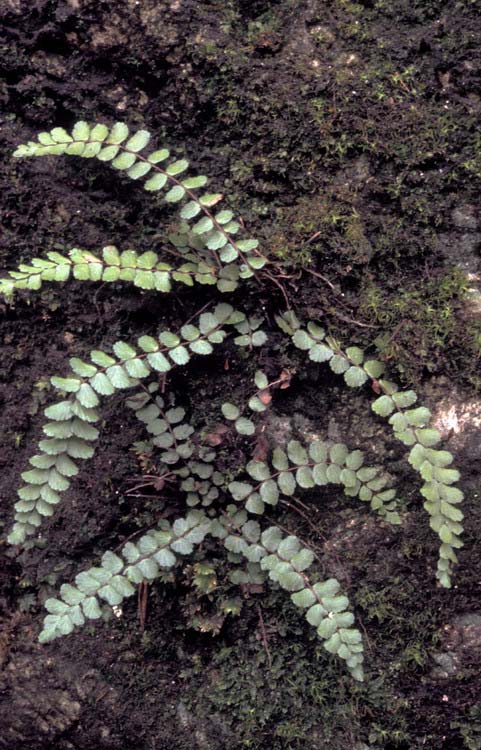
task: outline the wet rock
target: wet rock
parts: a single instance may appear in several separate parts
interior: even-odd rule
[[[49,666],[46,658],[37,658],[34,663],[27,657],[19,656],[16,660],[12,660],[5,671],[4,681],[8,684],[10,689],[14,686],[14,691],[8,708],[4,705],[0,736],[0,750],[20,749],[33,746],[42,747],[54,742],[78,721],[81,713],[81,704],[64,685],[60,677],[57,684],[49,684]],[[42,679],[42,672],[45,672],[47,679]]]
[[[394,456],[392,445],[392,430],[386,423],[376,418],[370,408],[370,400],[360,392],[356,393],[346,387],[335,388],[331,387],[316,394],[309,417],[305,416],[305,411],[300,403],[298,410],[295,406],[289,415],[281,415],[272,411],[269,415],[267,435],[271,443],[283,446],[291,439],[302,439],[308,442],[315,440],[326,440],[345,443],[351,450],[360,449],[376,457],[375,464],[382,463],[386,458]]]
[[[332,31],[327,25],[317,24],[310,28],[310,34],[318,44],[329,47],[335,42],[335,36]]]
[[[439,680],[445,680],[455,676],[458,672],[460,667],[460,661],[458,656],[452,652],[445,652],[443,653],[437,653],[433,655],[433,659],[436,665],[431,672],[431,678]]]
[[[480,253],[481,243],[481,232],[470,231],[462,234],[450,233],[438,235],[437,248],[450,264],[456,265],[465,272],[470,282],[469,294],[465,306],[465,318],[470,319],[477,319],[481,312],[481,257]],[[477,227],[477,221],[473,215],[468,213],[464,213],[458,216],[457,221],[471,222],[472,227]]]
[[[271,442],[275,445],[282,447],[286,445],[288,441],[292,439],[294,427],[293,420],[291,417],[275,414],[273,411],[269,416],[269,420],[267,426],[267,434]]]
[[[159,4],[158,0],[144,0],[140,3],[136,0],[130,0],[130,5],[139,10],[139,18],[144,27],[146,33],[163,44],[173,45],[179,42],[179,30],[171,24],[166,22],[166,9],[163,4]],[[170,4],[170,9],[177,12],[181,9],[182,4],[179,0]]]
[[[217,717],[211,716],[207,719],[197,717],[182,701],[179,701],[177,708],[177,714],[181,728],[193,741],[193,746],[199,750],[220,750],[226,747],[231,746],[236,737],[228,725],[223,722]]]
[[[357,556],[358,560],[368,553],[370,560],[370,579],[372,583],[385,580],[389,575],[393,575],[399,563],[396,555],[390,555],[386,553],[399,533],[399,527],[390,525],[375,515],[367,516],[358,514],[354,516],[350,515],[330,530],[330,536],[322,544],[323,559],[330,574],[338,579],[346,587],[352,584],[356,577],[355,566],[353,562],[353,556]]]
[[[62,77],[66,72],[66,66],[64,61],[60,55],[48,54],[43,51],[39,51],[32,55],[31,60],[32,67],[38,70],[43,71],[55,76]]]
[[[27,4],[26,0],[20,1],[22,0],[7,0],[7,6],[10,12],[18,13],[22,13],[23,11],[27,9]]]
[[[316,50],[312,39],[306,26],[304,17],[299,16],[292,30],[289,38],[284,48],[284,54],[291,57],[304,59],[314,57],[315,59]]]
[[[446,680],[456,676],[468,666],[481,665],[481,611],[462,613],[442,628],[441,636],[443,641],[444,650],[432,655],[436,666],[432,670],[431,675],[434,679]]]
[[[450,263],[457,265],[468,274],[477,274],[481,265],[481,259],[478,253],[478,250],[481,244],[481,233],[474,232],[460,235],[457,233],[446,233],[440,234],[437,240],[437,248]]]
[[[447,644],[453,649],[463,652],[475,652],[481,658],[481,611],[464,613],[455,618],[451,624],[445,626],[445,630],[447,638]]]
[[[351,67],[358,66],[360,62],[359,56],[355,53],[346,51],[341,53],[335,60],[334,63],[336,67]]]
[[[38,750],[69,750],[73,747],[85,750],[86,744],[73,743],[67,738],[72,736],[92,702],[97,706],[97,711],[104,711],[109,715],[113,714],[118,697],[115,690],[103,680],[101,673],[96,669],[81,668],[76,662],[61,658],[53,659],[46,648],[28,641],[27,631],[22,631],[20,637],[23,642],[22,653],[11,651],[9,661],[0,674],[0,693],[2,697],[2,710],[0,714],[0,750],[26,750],[34,746]],[[106,737],[104,730],[110,731],[102,725],[97,727],[96,741]],[[96,742],[96,747],[110,750],[111,743]]]
[[[312,729],[308,737],[306,746],[311,750],[325,750],[334,746],[332,735],[326,736],[326,728],[321,725]],[[350,748],[350,750],[369,750],[368,746],[361,741],[356,742],[352,730],[347,735],[341,731],[336,735],[335,742],[335,746]]]
[[[104,27],[98,26],[93,26],[90,31],[91,37],[91,46],[93,50],[97,50],[101,48],[110,48],[122,46],[127,46],[128,38],[123,32],[121,28],[121,20],[114,14],[113,14],[109,25]]]
[[[371,167],[369,158],[364,154],[351,161],[346,168],[338,172],[334,180],[334,184],[339,187],[348,187],[354,189],[360,189],[371,179]]]
[[[438,378],[427,385],[425,390],[427,403],[433,410],[433,424],[440,432],[446,442],[444,446],[456,456],[456,460],[469,464],[480,461],[481,455],[481,399],[448,382],[446,378]]]

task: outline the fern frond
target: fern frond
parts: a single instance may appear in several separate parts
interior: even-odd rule
[[[164,481],[177,481],[176,497],[194,510],[124,545],[120,553],[105,552],[100,564],[77,575],[75,585],[63,584],[58,599],[49,599],[40,642],[47,642],[69,633],[89,619],[99,619],[134,593],[135,585],[154,580],[178,564],[178,557],[190,555],[209,533],[221,541],[235,567],[229,578],[237,584],[270,580],[290,593],[293,604],[302,610],[328,651],[343,659],[355,680],[363,680],[363,644],[347,599],[336,579],[313,583],[307,574],[315,555],[294,535],[286,535],[276,526],[262,527],[264,513],[300,491],[330,484],[340,485],[347,496],[357,496],[390,523],[399,523],[395,490],[389,486],[390,478],[379,467],[364,466],[364,454],[341,443],[293,440],[269,453],[267,442],[259,444],[272,391],[282,385],[286,371],[273,383],[258,369],[254,378],[256,389],[244,409],[229,401],[221,406],[225,422],[209,433],[195,430],[171,394],[159,393],[159,381],[176,366],[188,365],[194,354],[209,355],[230,333],[243,358],[268,342],[261,315],[247,316],[224,303],[181,326],[179,331],[164,330],[156,336],[142,335],[134,345],[121,340],[113,344],[112,352],[90,351],[89,362],[73,357],[67,376],[50,378],[63,399],[45,409],[44,437],[24,474],[9,544],[21,544],[53,511],[79,470],[77,461],[91,458],[98,437],[101,400],[123,390],[131,391],[125,402],[148,432],[149,440],[137,445],[137,451],[154,450],[160,488]],[[170,204],[177,204],[178,216],[164,251],[179,258],[178,265],[165,261],[156,253],[104,247],[99,256],[75,247],[66,256],[53,251],[20,266],[0,282],[0,293],[10,299],[16,290],[39,290],[44,282],[86,281],[127,282],[142,289],[168,293],[174,283],[215,285],[220,292],[234,291],[242,280],[254,277],[274,283],[288,298],[274,264],[262,254],[257,239],[239,237],[242,223],[229,208],[222,207],[223,194],[204,191],[208,179],[202,175],[188,176],[189,161],[171,156],[169,149],[150,150],[150,133],[144,129],[132,134],[124,123],[90,125],[84,121],[76,123],[71,133],[58,127],[17,149],[14,156],[74,155],[106,162]],[[371,407],[378,416],[388,417],[396,437],[410,449],[408,461],[423,479],[422,493],[432,528],[442,539],[437,576],[442,586],[450,586],[450,571],[461,543],[463,513],[456,507],[464,497],[454,484],[459,478],[451,453],[435,448],[441,440],[437,430],[430,428],[431,411],[417,405],[414,390],[402,391],[384,377],[385,365],[354,345],[345,349],[312,320],[305,327],[291,310],[276,318],[280,328],[312,362],[325,363],[353,389],[370,382],[378,396]],[[225,467],[224,456],[212,447],[223,442],[241,436],[242,451],[262,447],[237,474]]]
[[[344,352],[335,340],[326,336],[325,331],[314,323],[309,321],[305,330],[295,318],[288,321],[280,317],[276,320],[283,330],[287,329],[296,347],[307,352],[310,359],[316,362],[328,362],[331,370],[337,374],[342,374],[347,385],[358,388],[370,380],[375,384],[375,391],[383,393],[372,403],[372,410],[379,416],[388,417],[396,438],[411,449],[408,460],[412,467],[419,472],[424,481],[420,492],[426,499],[423,505],[430,517],[430,526],[438,535],[441,541],[436,577],[443,587],[450,588],[452,565],[458,561],[455,550],[464,546],[461,540],[463,513],[455,506],[463,501],[463,492],[452,485],[460,479],[459,473],[452,465],[454,458],[450,452],[433,448],[442,440],[439,432],[429,426],[432,414],[426,407],[411,408],[417,402],[417,394],[412,390],[400,391],[397,385],[382,378],[385,368],[384,364],[377,360],[366,360],[363,350],[358,347],[348,347]]]
[[[32,468],[22,473],[25,485],[17,491],[20,499],[15,505],[15,522],[8,539],[10,544],[20,544],[42,524],[42,517],[53,516],[54,506],[61,501],[60,494],[70,487],[70,478],[79,472],[74,459],[88,459],[95,453],[92,444],[98,437],[98,430],[93,426],[100,418],[97,408],[100,404],[101,397],[113,395],[116,391],[131,388],[155,372],[166,373],[177,365],[186,365],[194,354],[211,354],[214,344],[222,343],[227,334],[224,326],[235,325],[246,316],[221,302],[212,313],[201,313],[197,326],[189,324],[180,328],[180,336],[170,331],[162,331],[158,337],[142,336],[137,340],[137,349],[125,342],[119,341],[113,345],[113,356],[97,350],[90,353],[91,364],[74,357],[70,360],[71,374],[67,377],[52,377],[51,382],[56,389],[68,394],[68,398],[45,409],[45,415],[49,421],[42,427],[47,439],[39,442],[40,452],[28,459]]]
[[[204,445],[198,440],[194,442],[191,438],[195,430],[185,419],[185,410],[181,407],[169,408],[166,402],[167,398],[158,395],[158,383],[153,383],[127,400],[127,405],[134,410],[137,417],[144,425],[150,436],[150,445],[161,449],[159,455],[161,463],[158,469],[161,476],[178,477],[180,490],[186,494],[185,501],[188,507],[202,506],[207,507],[220,497],[220,490],[225,488],[226,478],[215,466],[217,454],[212,447]]]
[[[372,509],[391,523],[400,523],[400,519],[396,511],[396,493],[394,489],[385,489],[389,482],[388,476],[378,467],[363,466],[364,458],[362,451],[357,450],[351,451],[342,443],[335,444],[318,440],[304,446],[298,440],[290,440],[285,451],[278,447],[273,450],[271,460],[272,466],[263,461],[252,461],[247,464],[246,471],[257,483],[233,481],[229,485],[229,490],[234,500],[245,503],[245,509],[252,513],[262,514],[265,510],[265,505],[276,506],[282,495],[290,497],[299,489],[309,489],[330,484],[337,484],[342,486],[346,495],[357,496],[362,500],[370,503]]]
[[[75,579],[75,585],[65,584],[60,587],[60,599],[51,598],[46,600],[45,606],[49,614],[45,617],[43,628],[39,636],[39,642],[45,643],[71,633],[75,627],[83,625],[86,619],[99,619],[107,611],[104,602],[111,606],[117,606],[127,597],[131,596],[135,591],[134,586],[146,581],[150,582],[158,576],[161,570],[169,569],[176,565],[178,555],[188,555],[203,541],[211,526],[211,521],[201,511],[190,511],[184,518],[178,518],[171,526],[167,521],[162,521],[159,529],[149,531],[136,542],[126,542],[119,555],[109,551],[103,555],[100,566],[91,568],[78,574]]]
[[[55,127],[49,132],[43,132],[38,135],[38,141],[19,146],[13,154],[17,157],[60,155],[65,154],[97,159],[111,163],[112,167],[123,172],[133,180],[144,178],[143,187],[150,192],[163,191],[164,200],[168,203],[183,203],[179,218],[187,222],[196,219],[191,231],[199,237],[203,245],[217,257],[217,250],[223,262],[242,261],[241,278],[249,278],[268,263],[268,259],[258,250],[258,241],[253,239],[237,240],[233,238],[241,226],[230,210],[216,208],[224,196],[219,193],[196,193],[209,182],[205,176],[183,177],[190,163],[184,159],[170,160],[171,155],[168,149],[162,148],[146,154],[142,153],[150,141],[150,132],[141,129],[129,137],[129,128],[122,123],[117,123],[110,129],[104,124],[91,125],[82,121],[77,123],[70,134],[63,128]]]
[[[239,273],[235,264],[220,267],[197,258],[192,254],[186,253],[185,262],[177,267],[160,260],[155,252],[150,251],[140,254],[130,249],[121,252],[114,246],[107,246],[102,249],[102,258],[90,252],[77,248],[72,249],[66,256],[54,251],[46,252],[46,259],[34,258],[27,264],[20,264],[18,270],[9,272],[9,278],[0,279],[0,294],[11,300],[14,290],[25,290],[35,291],[40,290],[44,282],[65,282],[72,278],[80,281],[105,282],[129,282],[142,289],[166,293],[171,291],[173,281],[192,287],[195,282],[201,284],[216,285],[220,292],[232,291],[238,286]]]
[[[176,566],[177,555],[190,555],[209,533],[221,539],[228,550],[241,554],[251,563],[260,563],[261,570],[267,571],[270,579],[292,594],[291,599],[296,606],[306,610],[306,619],[317,631],[327,650],[345,660],[353,678],[363,681],[363,654],[362,637],[358,630],[351,627],[354,621],[347,597],[339,595],[340,585],[335,579],[312,584],[305,572],[312,564],[314,556],[310,550],[302,546],[296,536],[284,537],[277,527],[270,527],[262,532],[257,522],[248,521],[245,512],[234,512],[218,521],[210,519],[201,511],[194,510],[171,524],[163,520],[159,529],[148,532],[135,543],[129,541],[122,549],[119,555],[109,551],[104,554],[100,566],[91,568],[75,576],[75,585],[65,584],[61,586],[59,599],[50,598],[44,603],[48,612],[39,639],[42,644],[71,633],[75,628],[84,624],[86,619],[100,619],[105,612],[104,602],[115,607],[135,592],[134,586],[146,581],[154,581],[161,571]]]
[[[349,601],[346,596],[339,594],[341,584],[335,579],[330,579],[321,583],[312,583],[305,572],[314,562],[314,553],[309,549],[303,546],[295,535],[285,536],[278,527],[272,526],[262,531],[260,525],[256,521],[248,520],[246,512],[231,508],[217,523],[213,522],[211,529],[212,535],[222,539],[225,547],[231,552],[241,554],[251,563],[260,563],[261,569],[268,572],[269,578],[291,594],[291,600],[298,607],[306,610],[305,616],[309,624],[316,628],[326,650],[344,660],[352,676],[359,681],[363,680],[363,648],[361,632],[351,627],[354,622],[354,615],[349,610]]]
[[[359,450],[350,451],[345,444],[316,440],[303,445],[299,440],[290,440],[284,452],[279,446],[275,447],[268,461],[250,461],[245,468],[250,477],[258,482],[254,486],[249,482],[236,480],[230,483],[228,489],[234,500],[243,502],[249,512],[263,514],[267,505],[276,506],[281,495],[290,497],[299,489],[304,490],[331,484],[341,485],[347,496],[358,497],[365,502],[369,502],[372,509],[392,524],[399,524],[401,520],[396,510],[396,490],[387,487],[391,479],[380,467],[364,466],[364,454]],[[242,408],[231,402],[222,403],[221,410],[223,415],[241,435],[253,435],[256,430],[255,419],[267,410],[266,393],[270,404],[269,389],[272,385],[262,371],[257,371],[254,380],[258,389],[256,394],[248,400],[248,407],[253,413],[251,418],[244,417]],[[263,402],[259,396],[265,397]],[[245,320],[241,325],[247,325]]]

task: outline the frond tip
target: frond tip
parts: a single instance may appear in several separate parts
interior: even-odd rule
[[[425,497],[424,507],[430,516],[430,526],[438,535],[441,541],[436,577],[442,587],[451,588],[451,568],[457,561],[456,550],[464,546],[461,539],[463,514],[456,505],[463,501],[463,492],[452,485],[460,479],[460,473],[451,466],[454,459],[450,452],[434,448],[442,440],[439,432],[430,426],[431,412],[427,407],[415,406],[418,397],[412,389],[401,391],[396,384],[382,378],[386,367],[378,360],[367,360],[363,350],[356,346],[348,347],[344,352],[334,339],[327,336],[324,330],[311,320],[304,329],[295,317],[283,315],[277,317],[277,323],[282,330],[290,335],[295,346],[308,353],[309,359],[316,362],[326,362],[334,373],[342,375],[347,385],[353,388],[362,386],[370,380],[373,384],[375,392],[382,394],[372,402],[373,413],[388,419],[396,438],[410,448],[408,461],[424,480],[420,493]],[[361,492],[367,493],[364,487],[358,495],[362,499],[370,499]],[[368,484],[368,491],[374,488]],[[382,492],[376,498],[387,494]]]
[[[0,293],[8,300],[12,299],[16,290],[40,291],[44,282],[65,283],[71,278],[85,282],[127,282],[141,289],[165,293],[170,292],[175,282],[191,287],[195,283],[203,285],[216,285],[219,291],[224,292],[234,291],[238,285],[240,276],[237,264],[217,265],[209,255],[187,245],[182,247],[177,245],[177,254],[185,261],[176,266],[161,260],[156,252],[148,251],[140,254],[130,248],[121,252],[114,246],[105,246],[99,255],[80,248],[73,248],[66,256],[54,251],[47,252],[45,258],[34,258],[28,263],[21,263],[16,271],[9,271],[7,278],[0,278]]]

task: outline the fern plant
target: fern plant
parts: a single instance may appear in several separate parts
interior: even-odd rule
[[[268,341],[261,317],[249,315],[222,301],[179,327],[178,331],[162,330],[155,336],[141,335],[136,342],[117,341],[109,352],[93,349],[86,360],[70,358],[68,375],[51,377],[51,386],[61,394],[59,400],[45,409],[44,435],[22,476],[9,543],[22,546],[54,512],[79,469],[79,462],[92,457],[99,434],[100,409],[103,399],[126,390],[126,404],[144,426],[149,447],[159,455],[159,481],[175,482],[186,508],[172,521],[164,519],[137,540],[125,543],[119,553],[105,552],[99,564],[79,573],[72,584],[62,584],[58,597],[46,600],[47,613],[39,639],[44,643],[68,634],[87,620],[106,617],[109,609],[133,594],[138,584],[155,580],[163,571],[176,567],[209,537],[223,546],[232,565],[231,581],[237,583],[270,581],[287,591],[294,605],[302,610],[328,651],[342,659],[355,680],[363,680],[363,642],[348,601],[336,579],[318,580],[314,553],[298,539],[265,520],[266,514],[296,493],[331,484],[340,485],[346,495],[358,498],[389,523],[400,524],[396,493],[382,467],[365,466],[363,452],[340,443],[291,440],[286,447],[271,445],[263,459],[254,457],[234,475],[224,469],[205,425],[191,426],[184,408],[175,404],[175,394],[159,392],[159,380],[176,367],[186,366],[194,357],[209,355],[229,338],[250,357]],[[169,294],[174,284],[215,286],[223,295],[235,291],[241,283],[279,283],[279,268],[259,248],[258,240],[242,237],[241,224],[230,209],[220,207],[222,194],[205,192],[206,176],[187,176],[188,161],[170,158],[168,149],[149,150],[150,133],[142,129],[130,136],[127,125],[116,123],[111,127],[78,122],[70,133],[57,127],[14,151],[17,157],[68,155],[97,158],[142,184],[146,191],[160,193],[167,204],[179,204],[176,232],[167,235],[180,261],[175,266],[151,251],[141,253],[108,245],[97,254],[74,247],[66,256],[54,251],[21,265],[0,282],[0,292],[11,303],[17,290],[38,291],[46,282],[124,282],[155,293]],[[293,346],[305,352],[310,362],[325,363],[353,389],[371,381],[378,396],[371,406],[376,415],[388,418],[396,437],[409,448],[408,461],[422,477],[421,491],[432,529],[441,537],[437,575],[441,586],[449,587],[451,572],[461,540],[463,513],[457,508],[464,495],[454,484],[460,479],[449,452],[439,449],[440,434],[429,425],[431,413],[417,404],[416,394],[384,379],[384,364],[377,359],[367,359],[363,350],[353,345],[344,349],[313,320],[303,325],[291,309],[277,317],[277,325]],[[275,391],[282,386],[282,377],[271,383],[259,368],[247,404],[222,403],[223,430],[253,450],[256,435],[260,434]]]

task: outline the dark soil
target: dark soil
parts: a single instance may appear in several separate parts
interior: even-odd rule
[[[458,405],[478,403],[481,327],[469,310],[467,291],[479,269],[481,150],[479,131],[481,67],[481,4],[475,0],[376,0],[363,2],[298,0],[0,0],[1,202],[0,266],[6,271],[29,258],[80,245],[95,252],[105,244],[157,250],[169,218],[163,204],[101,164],[74,159],[14,160],[10,153],[39,131],[85,119],[146,128],[224,190],[232,207],[293,276],[284,290],[300,316],[320,318],[341,341],[378,346],[396,378],[415,386],[432,406],[455,391]],[[37,640],[45,599],[101,554],[156,521],[161,506],[154,490],[141,499],[127,492],[143,470],[130,446],[143,435],[118,398],[106,408],[100,447],[39,539],[19,553],[0,541],[0,749],[104,750],[186,748],[472,750],[481,748],[479,561],[479,422],[447,442],[462,472],[465,495],[465,543],[451,592],[435,588],[436,539],[430,532],[413,477],[389,432],[377,424],[370,435],[388,469],[398,476],[407,504],[403,526],[391,528],[336,493],[307,495],[312,524],[287,513],[282,522],[316,547],[329,574],[338,576],[348,590],[368,643],[366,684],[358,687],[323,650],[286,597],[276,592],[246,595],[240,618],[228,618],[215,634],[193,628],[195,616],[207,629],[217,602],[195,594],[189,569],[174,582],[151,586],[146,629],[139,629],[136,601],[129,601],[121,618],[40,647]],[[216,294],[182,290],[165,297],[125,287],[74,283],[2,304],[1,404],[2,532],[10,527],[15,490],[40,433],[43,407],[51,398],[48,376],[65,372],[68,358],[186,320]],[[373,421],[357,419],[358,410],[368,412],[368,393],[353,399],[318,367],[303,369],[276,404],[278,417],[323,433],[332,419],[362,446]],[[228,349],[189,369],[174,382],[199,425],[214,419],[221,401],[246,394],[253,365]],[[265,310],[267,330],[286,302],[277,287],[251,285],[231,297],[247,311]],[[260,355],[273,374],[302,361],[284,348],[273,324],[269,346]],[[216,558],[218,577],[226,581],[225,562]],[[330,285],[301,269],[306,266],[329,279]],[[455,669],[446,671],[446,653],[455,655]],[[232,453],[230,462],[238,466],[247,456]]]

